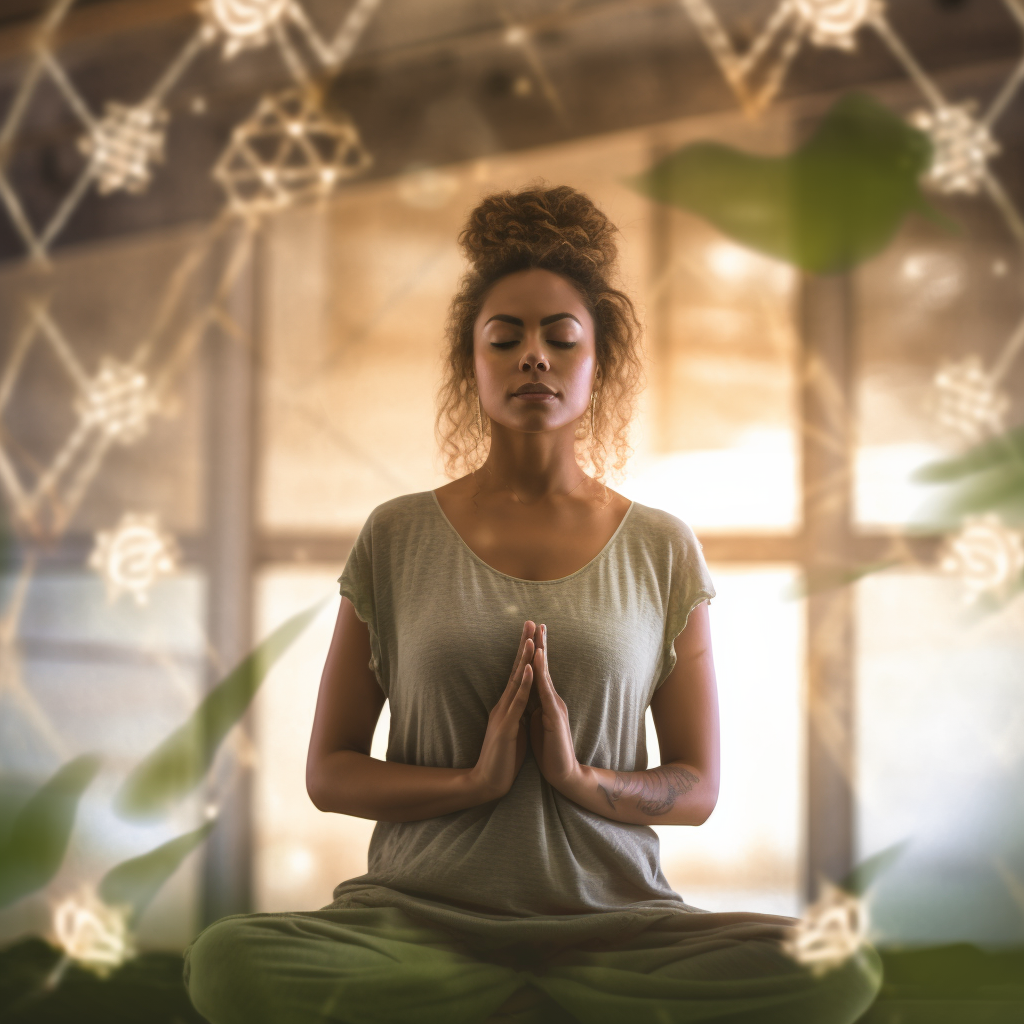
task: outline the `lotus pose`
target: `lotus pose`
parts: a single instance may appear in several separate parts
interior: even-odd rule
[[[307,763],[307,791],[318,809],[376,819],[366,874],[338,885],[331,905],[318,911],[229,917],[205,930],[188,951],[187,976],[194,1004],[214,1024],[310,1024],[327,1021],[450,1024],[488,1021],[665,1024],[702,1021],[849,1024],[877,993],[881,967],[869,946],[820,977],[785,955],[794,919],[750,913],[710,913],[690,906],[666,883],[653,824],[699,827],[715,808],[719,784],[719,725],[707,606],[715,591],[693,533],[675,517],[628,500],[600,482],[607,464],[625,460],[625,435],[640,381],[639,328],[630,299],[614,287],[615,229],[587,197],[567,186],[487,196],[473,212],[460,239],[471,266],[452,307],[437,429],[450,469],[466,473],[440,489],[399,497],[376,508],[360,533],[339,581],[343,598],[322,678]],[[386,761],[370,757],[371,737],[386,699],[392,719]],[[650,706],[664,763],[648,768],[644,720]]]

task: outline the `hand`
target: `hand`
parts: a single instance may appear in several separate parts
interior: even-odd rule
[[[578,782],[581,771],[574,748],[566,705],[555,689],[549,673],[547,658],[547,634],[545,625],[540,625],[533,665],[539,706],[531,715],[531,744],[542,775],[555,788],[564,793]]]
[[[509,791],[525,759],[527,736],[524,715],[534,676],[533,661],[535,650],[535,623],[528,621],[524,624],[519,647],[509,681],[504,692],[489,714],[487,727],[478,761],[471,774],[475,786],[479,787],[485,801],[501,798]]]

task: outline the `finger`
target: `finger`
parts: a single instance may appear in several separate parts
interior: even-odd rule
[[[515,695],[511,702],[510,710],[510,714],[517,719],[521,717],[529,697],[532,686],[533,676],[533,670],[531,665],[527,664],[524,669],[521,682]]]
[[[521,680],[524,667],[533,660],[534,648],[534,640],[530,637],[526,636],[527,626],[533,624],[527,623],[524,627],[523,635],[520,642],[520,647],[508,682],[497,703],[496,708],[502,711],[506,710],[517,691]]]

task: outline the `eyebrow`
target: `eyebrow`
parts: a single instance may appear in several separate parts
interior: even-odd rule
[[[542,318],[539,322],[540,326],[545,326],[565,318],[569,318],[582,325],[576,316],[568,312],[561,312]],[[525,326],[522,319],[510,315],[502,314],[496,314],[490,318],[486,323],[496,320],[518,326]]]

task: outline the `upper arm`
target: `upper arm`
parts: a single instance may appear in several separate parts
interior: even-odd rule
[[[719,779],[719,720],[717,690],[712,652],[708,603],[703,602],[691,611],[686,626],[675,639],[676,664],[652,698],[651,709],[661,752],[662,764],[679,760],[695,767],[717,798]]]
[[[371,651],[368,627],[359,619],[351,602],[343,597],[322,675],[307,759],[307,789],[310,785],[320,759],[338,750],[350,750],[369,754],[375,727],[385,700],[385,696],[370,665]]]

